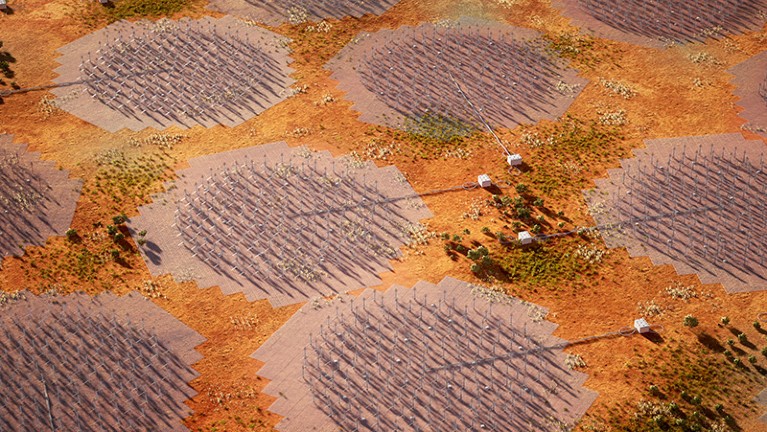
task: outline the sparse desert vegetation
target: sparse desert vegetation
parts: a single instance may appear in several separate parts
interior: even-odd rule
[[[333,311],[376,314],[393,314],[409,300],[395,297],[393,288],[438,283],[448,276],[462,280],[460,302],[490,302],[495,313],[516,307],[508,334],[474,317],[475,336],[457,337],[448,350],[440,340],[462,334],[444,322],[433,326],[446,337],[415,339],[420,354],[432,352],[462,367],[478,352],[492,361],[493,386],[503,387],[513,374],[504,370],[506,347],[491,345],[482,328],[498,340],[512,341],[524,331],[513,324],[547,329],[561,374],[584,379],[580,387],[598,395],[575,425],[553,422],[539,429],[590,431],[760,431],[767,408],[754,398],[767,387],[767,291],[758,278],[764,278],[761,162],[767,125],[760,124],[767,70],[765,16],[733,10],[738,25],[718,21],[708,3],[699,1],[697,31],[656,24],[678,16],[660,9],[641,35],[599,16],[604,1],[378,0],[354,7],[350,0],[327,1],[329,16],[311,1],[299,7],[265,10],[253,2],[188,0],[116,0],[112,3],[8,0],[11,12],[0,14],[0,133],[0,143],[29,144],[25,151],[71,181],[83,181],[72,217],[39,241],[16,245],[0,266],[0,308],[22,307],[28,299],[53,305],[73,293],[139,296],[207,340],[197,346],[182,425],[195,432],[273,430],[281,420],[269,407],[290,402],[287,393],[263,391],[272,378],[252,353],[275,345],[284,325],[310,315],[333,319]],[[121,76],[94,88],[115,91],[99,110],[85,113],[67,107],[84,97],[96,105],[99,98],[53,81],[66,53],[57,51],[121,20],[153,22],[141,41],[164,36],[166,50],[189,38],[171,36],[182,20],[234,20],[232,29],[204,27],[204,37],[224,38],[242,25],[237,37],[196,47],[217,50],[263,49],[265,69],[286,74],[274,89],[253,70],[247,79],[211,76],[235,68],[220,55],[174,62],[142,61],[142,70],[163,86],[183,76],[151,68],[172,64],[208,84],[204,93],[180,84],[176,92],[144,97]],[[4,208],[33,209],[38,196],[25,180],[0,172],[7,183],[24,186],[2,194]],[[335,295],[268,295],[265,286],[300,289],[334,279],[345,288]],[[255,159],[220,156],[283,141],[296,151],[261,155]],[[113,48],[148,55],[112,26],[99,56]],[[208,255],[193,241],[173,233],[186,220],[201,224]],[[393,343],[386,354],[358,349],[367,359],[383,356],[381,370],[398,371],[409,359],[396,357]],[[423,304],[425,317],[440,317],[450,302],[432,291],[433,302]],[[116,111],[134,125],[154,121],[150,127],[103,129],[95,124],[111,122]],[[146,206],[168,210],[167,224],[143,223]],[[446,379],[429,399],[439,402],[448,389],[466,388]],[[258,110],[247,104],[255,88],[268,89]],[[650,7],[633,0],[615,6],[617,13]],[[431,217],[390,222],[396,212],[426,214]],[[229,281],[201,287],[209,274],[232,275]],[[635,209],[631,219],[619,220],[616,202]],[[632,325],[644,317],[654,332],[638,334]],[[544,62],[565,77],[532,73]],[[502,59],[526,55],[517,72]],[[274,192],[287,182],[297,189],[291,196]],[[332,235],[316,228],[337,217]],[[311,348],[308,334],[286,337]],[[493,49],[507,49],[507,55],[483,61]],[[354,429],[355,416],[342,414],[344,428]],[[490,188],[478,187],[480,173],[493,179]],[[389,195],[375,191],[385,181],[394,183]],[[377,335],[400,331],[371,324]],[[456,47],[473,47],[470,63]],[[80,56],[65,68],[78,75]],[[376,253],[384,264],[374,266],[366,257]],[[0,232],[14,228],[0,215]],[[440,46],[437,36],[462,43]],[[523,160],[519,166],[506,161],[512,153]],[[325,346],[312,352],[332,360]],[[266,283],[269,268],[281,282]],[[56,392],[54,380],[38,390]],[[219,156],[219,165],[196,165]],[[521,232],[531,235],[530,244],[519,242]],[[210,109],[187,114],[183,106]],[[518,368],[539,365],[514,359]],[[188,255],[174,261],[174,247]],[[525,48],[511,43],[524,34]],[[202,120],[185,124],[183,114]]]

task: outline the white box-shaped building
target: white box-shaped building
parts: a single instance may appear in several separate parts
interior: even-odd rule
[[[523,245],[531,244],[533,242],[533,238],[531,234],[527,231],[523,231],[518,233],[518,241]]]
[[[643,333],[647,333],[651,332],[651,327],[649,323],[643,318],[639,318],[634,321],[634,327],[637,331],[637,332],[641,334]]]
[[[478,176],[477,184],[478,183],[480,187],[485,188],[491,187],[492,185],[492,181],[488,174],[482,174]]]
[[[517,166],[522,164],[522,156],[518,154],[511,154],[507,156],[507,161],[508,165],[513,166]]]

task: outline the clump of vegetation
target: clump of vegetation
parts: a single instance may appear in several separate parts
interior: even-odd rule
[[[684,326],[692,328],[696,327],[700,324],[698,320],[695,316],[691,315],[686,315],[684,318],[683,322]]]
[[[661,315],[663,312],[663,308],[659,305],[653,300],[651,300],[646,302],[638,304],[638,308],[640,313],[643,317],[651,317]]]
[[[405,121],[403,129],[416,140],[423,140],[447,143],[457,141],[461,141],[475,133],[475,128],[469,124],[457,119],[453,119],[437,114],[427,114],[419,117],[409,117]]]
[[[111,23],[125,19],[134,18],[153,18],[172,17],[173,15],[188,9],[194,4],[195,0],[119,0],[112,3],[107,7],[102,6],[99,2],[89,2],[84,5],[85,9],[78,10],[81,19],[87,26],[96,26],[102,23]]]
[[[72,228],[69,228],[66,232],[65,234],[68,240],[73,242],[78,240],[79,236],[76,229]]]
[[[498,269],[497,263],[490,257],[488,248],[484,246],[478,246],[477,248],[468,250],[467,257],[474,262],[469,269],[478,277],[482,279],[487,279],[492,276],[494,277],[497,275]]]
[[[621,126],[601,124],[598,120],[583,121],[570,116],[566,116],[558,122],[540,125],[523,131],[523,141],[530,145],[532,156],[530,160],[531,171],[527,177],[532,186],[545,195],[555,198],[572,194],[589,187],[589,173],[592,168],[605,162],[624,155],[624,149],[619,145],[622,139]]]
[[[607,253],[607,251],[596,245],[592,244],[587,245],[585,244],[579,244],[575,251],[575,255],[586,261],[589,264],[596,264],[601,263],[604,257]]]
[[[577,354],[570,354],[568,353],[565,359],[565,364],[568,369],[572,370],[584,368],[588,365],[586,363],[583,359],[581,355]]]
[[[156,299],[167,299],[167,297],[162,291],[161,286],[159,283],[152,280],[145,280],[142,284],[140,290],[143,295],[149,298]]]
[[[699,65],[703,64],[714,65],[720,65],[723,63],[712,55],[710,53],[701,51],[696,53],[691,53],[686,56],[692,62]]]
[[[483,144],[487,138],[470,125],[460,121],[437,115],[425,115],[418,118],[405,119],[404,130],[393,129],[380,126],[371,127],[366,133],[371,139],[363,151],[368,157],[385,160],[389,155],[397,155],[414,160],[423,159],[427,160],[455,158],[464,159],[472,155],[471,146]]]
[[[306,23],[309,19],[309,15],[307,10],[305,7],[298,5],[300,6],[294,6],[287,9],[288,20],[292,25],[296,25]]]
[[[602,419],[602,424],[609,426],[601,430],[645,432],[673,431],[678,432],[701,431],[736,431],[741,430],[735,419],[735,413],[724,407],[734,407],[739,413],[752,412],[756,402],[742,399],[742,394],[763,388],[762,368],[757,364],[761,360],[753,353],[738,354],[742,360],[730,351],[723,348],[713,339],[699,336],[693,344],[682,341],[670,341],[652,352],[651,360],[640,356],[626,364],[630,369],[634,369],[644,377],[643,385],[647,392],[647,397],[636,404],[629,405],[617,404],[611,407],[607,419]]]
[[[555,34],[546,34],[544,37],[550,51],[561,57],[569,60],[579,66],[593,67],[601,61],[601,57],[597,54],[596,41],[593,37],[586,35],[579,34],[578,32],[566,32]]]
[[[557,245],[552,245],[537,243],[531,247],[519,248],[508,248],[500,262],[509,280],[521,282],[531,286],[542,286],[556,289],[562,281],[575,281],[588,274],[595,266],[577,257],[573,250],[576,246],[565,241],[559,241]]]
[[[166,150],[174,149],[173,147],[183,141],[187,136],[182,134],[159,133],[155,134],[152,134],[144,138],[132,137],[128,140],[133,147],[152,146],[156,146]]]
[[[698,294],[694,286],[684,286],[678,282],[670,286],[665,289],[665,293],[671,297],[675,299],[687,300],[698,297]]]
[[[0,73],[4,78],[9,79],[13,79],[15,76],[15,72],[11,68],[11,64],[16,62],[15,58],[10,52],[2,50],[3,44],[0,40]],[[15,89],[19,87],[15,82],[11,82],[11,87]],[[0,79],[0,86],[9,85],[2,79]]]
[[[13,292],[0,292],[0,305],[2,305],[25,299],[26,297],[24,292],[18,291]]]
[[[147,241],[146,238],[147,232],[146,230],[142,230],[138,232],[138,236],[136,240],[137,245],[141,246],[145,245]]]
[[[621,96],[622,98],[627,100],[635,97],[638,93],[634,87],[624,82],[610,79],[599,78],[599,83],[606,89],[617,95]]]
[[[600,124],[608,126],[622,126],[628,123],[627,122],[626,111],[622,109],[617,110],[613,111],[600,112],[599,115],[600,115],[599,120]]]
[[[83,189],[84,193],[89,196],[94,204],[98,205],[103,217],[110,213],[122,214],[123,208],[134,208],[145,203],[148,199],[150,194],[160,192],[162,183],[172,178],[170,167],[173,160],[166,152],[148,152],[143,155],[135,157],[128,157],[122,151],[110,150],[94,158],[99,167],[92,181],[86,184]],[[109,207],[103,204],[110,203]]]

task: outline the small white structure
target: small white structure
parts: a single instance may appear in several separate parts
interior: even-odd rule
[[[531,244],[533,242],[533,238],[529,232],[527,231],[523,231],[518,233],[518,241],[523,245]]]
[[[507,162],[509,166],[517,166],[522,164],[522,156],[518,154],[509,154],[507,157]]]
[[[482,174],[478,176],[477,182],[481,188],[487,188],[492,186],[492,181],[488,174]]]
[[[649,323],[643,318],[639,318],[634,321],[634,327],[637,331],[639,334],[647,333],[651,332],[651,328]]]
[[[5,0],[0,0],[0,10],[6,10],[7,8],[7,1]]]

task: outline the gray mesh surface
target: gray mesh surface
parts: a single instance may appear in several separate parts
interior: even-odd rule
[[[153,275],[172,273],[177,280],[195,280],[203,287],[219,285],[226,294],[242,291],[249,300],[268,298],[276,306],[300,302],[319,295],[326,295],[378,284],[378,274],[391,269],[390,260],[399,256],[399,247],[409,240],[411,230],[417,229],[419,220],[432,215],[395,166],[378,168],[370,162],[364,163],[348,158],[335,159],[327,152],[314,153],[304,148],[290,148],[284,143],[274,143],[196,158],[190,161],[190,168],[178,172],[180,179],[168,186],[168,192],[155,198],[154,203],[139,209],[140,216],[129,220],[132,232],[146,230],[148,242],[140,250]]]
[[[557,326],[542,319],[546,310],[498,293],[482,296],[489,291],[452,278],[446,278],[437,285],[421,282],[411,289],[394,286],[384,293],[369,289],[356,298],[346,297],[305,305],[252,356],[265,364],[258,374],[272,381],[264,391],[277,399],[269,410],[284,417],[276,428],[287,431],[478,431],[560,431],[580,418],[596,398],[596,393],[582,387],[587,375],[565,367],[563,348],[568,342],[550,335]]]
[[[216,19],[207,17],[198,20],[118,22],[81,38],[59,49],[61,66],[55,70],[60,75],[53,81],[60,86],[53,89],[58,106],[82,119],[112,132],[124,128],[139,130],[149,127],[162,129],[172,126],[187,128],[197,125],[208,127],[216,125],[236,126],[288,97],[288,87],[295,81],[289,77],[292,72],[286,38],[261,28],[250,25],[231,17]]]
[[[182,421],[191,411],[184,402],[197,393],[186,384],[199,375],[189,366],[202,358],[193,348],[204,341],[201,336],[136,292],[124,297],[103,294],[94,298],[83,294],[38,297],[27,293],[22,299],[0,306],[0,348],[3,354],[0,373],[0,431],[171,431],[187,431]]]
[[[50,236],[65,234],[71,223],[82,185],[81,180],[69,179],[67,171],[56,169],[54,162],[39,160],[39,153],[28,152],[26,145],[13,143],[11,135],[0,134],[0,257],[23,254],[23,247],[29,245],[44,245]]]
[[[366,14],[380,15],[400,1],[398,0],[211,0],[209,4],[208,9],[249,19],[267,24],[276,26],[285,22],[298,23],[308,20],[317,21],[330,18],[339,19],[349,16],[359,18]]]
[[[404,27],[359,35],[326,66],[359,112],[363,121],[403,128],[425,122],[439,127],[462,128],[483,128],[481,117],[492,126],[512,128],[521,123],[535,123],[543,119],[554,119],[562,115],[580,92],[586,81],[545,50],[538,32],[497,23],[464,19],[449,27],[439,26],[429,23],[415,27]]]
[[[760,141],[746,141],[740,133],[708,136],[647,140],[647,149],[635,150],[635,158],[621,160],[621,168],[608,171],[610,178],[595,180],[597,187],[585,194],[591,212],[608,247],[626,247],[631,256],[647,256],[657,265],[671,263],[679,274],[697,274],[703,283],[721,283],[729,293],[767,289],[767,204],[766,200],[767,182],[764,161],[765,144]]]
[[[573,20],[576,25],[583,27],[603,37],[634,44],[657,47],[676,43],[680,44],[703,41],[708,38],[717,38],[760,28],[764,23],[767,10],[767,1],[762,0],[576,0],[553,0],[554,6],[563,10],[565,15]]]
[[[733,84],[737,87],[733,93],[740,99],[737,103],[742,109],[740,116],[748,121],[743,127],[762,136],[767,137],[767,50],[729,69],[728,72],[734,75]]]

